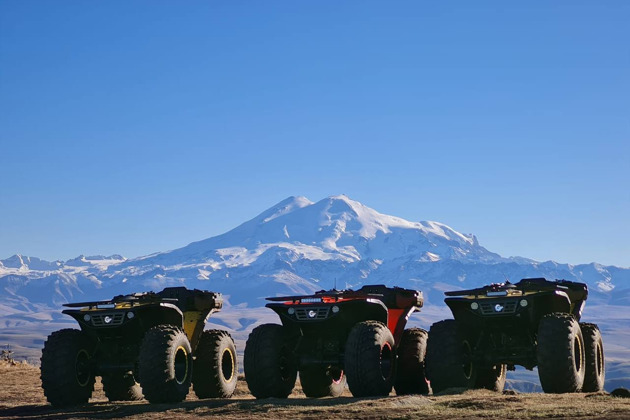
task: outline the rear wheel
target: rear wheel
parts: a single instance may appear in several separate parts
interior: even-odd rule
[[[140,382],[145,398],[152,403],[179,402],[184,400],[189,391],[192,377],[193,362],[190,344],[184,332],[179,328],[168,325],[159,325],[147,331],[141,345],[139,357],[139,364]]]
[[[426,378],[425,365],[425,360],[428,334],[425,330],[418,328],[411,328],[404,330],[398,349],[397,374],[394,386],[398,395],[413,394],[428,394],[430,391],[430,387]]]
[[[597,325],[588,323],[580,323],[580,327],[583,335],[585,352],[585,360],[586,368],[584,382],[582,390],[585,392],[598,392],[604,390],[605,366],[602,336]]]
[[[469,340],[460,338],[457,321],[453,320],[444,320],[431,325],[427,344],[426,365],[427,377],[430,381],[431,387],[434,393],[450,388],[474,388],[477,380],[477,368],[472,360],[473,346]]]
[[[507,369],[505,364],[501,364],[488,368],[478,368],[475,388],[484,388],[492,391],[501,392],[503,391],[505,386]]]
[[[547,393],[556,393],[579,392],[583,387],[585,375],[585,361],[584,340],[578,323],[573,316],[565,313],[553,313],[545,316],[541,319],[538,330],[538,339],[537,356],[539,377],[543,390]]]
[[[342,369],[336,368],[315,367],[302,370],[299,373],[301,386],[304,393],[307,397],[314,398],[319,398],[328,396],[337,397],[341,395],[346,385],[346,377]]]
[[[394,339],[389,329],[383,323],[375,321],[365,321],[356,324],[352,329],[346,343],[344,360],[349,389],[355,397],[374,396],[387,396],[391,391],[395,374],[395,364]]]
[[[227,331],[219,330],[209,330],[202,333],[196,352],[196,359],[194,363],[193,377],[192,381],[194,391],[198,398],[229,398],[233,395],[237,382],[237,376],[238,370],[235,345],[233,339]]]
[[[81,331],[73,329],[64,329],[52,333],[45,342],[41,359],[41,380],[44,393],[49,403],[56,407],[70,406],[87,403],[93,391],[95,380],[91,358],[93,346],[87,336]]]
[[[130,401],[139,400],[143,398],[142,390],[131,372],[117,372],[115,373],[111,373],[103,374],[101,378],[104,392],[109,401]]]
[[[297,376],[297,370],[293,358],[291,340],[286,331],[281,325],[273,324],[264,324],[255,328],[249,336],[246,345],[244,355],[244,372],[248,387],[253,396],[257,398],[287,398],[294,388]]]

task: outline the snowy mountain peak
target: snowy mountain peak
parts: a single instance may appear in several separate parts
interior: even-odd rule
[[[291,196],[272,207],[255,218],[254,220],[261,220],[264,224],[278,217],[289,213],[293,211],[313,204],[313,203],[305,197],[301,196],[295,197]]]
[[[418,222],[411,222],[401,218],[381,213],[367,206],[344,195],[332,196],[322,200],[312,206],[319,215],[319,222],[320,230],[333,227],[335,242],[343,237],[354,236],[363,238],[367,240],[373,240],[380,236],[397,237],[404,241],[414,241],[421,237],[429,242],[432,247],[441,244],[449,243],[451,247],[462,247],[468,250],[473,249],[491,256],[484,248],[480,247],[476,238],[472,235],[464,235],[444,224],[430,221]],[[454,257],[460,254],[456,253],[446,257]],[[329,238],[324,242],[331,242]]]
[[[19,268],[25,265],[24,260],[20,254],[15,254],[10,257],[0,261],[4,267],[9,268]]]
[[[341,259],[345,261],[378,260],[387,259],[394,256],[433,261],[455,259],[466,259],[478,261],[498,261],[502,258],[480,246],[472,235],[464,235],[443,224],[435,222],[411,222],[398,217],[383,214],[363,204],[344,195],[336,195],[314,202],[304,197],[289,197],[228,232],[218,236],[192,243],[182,248],[141,258],[143,265],[154,264],[169,265],[187,262],[221,264],[230,261],[234,264],[257,260],[261,254],[269,255],[272,249],[288,252],[292,255],[308,255],[311,260]],[[132,259],[124,265],[135,264]]]
[[[18,270],[39,270],[43,271],[50,270],[57,270],[61,264],[59,261],[51,262],[35,257],[24,256],[20,254],[16,254],[8,258],[0,261],[0,265],[7,268]]]

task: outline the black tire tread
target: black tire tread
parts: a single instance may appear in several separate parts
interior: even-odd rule
[[[584,382],[582,389],[583,392],[599,392],[604,390],[605,374],[605,365],[603,343],[601,333],[597,325],[592,323],[580,323],[580,326],[584,341],[586,368]],[[597,345],[601,346],[602,365],[598,376],[597,361]]]
[[[136,381],[132,373],[128,373],[120,372],[117,373],[102,374],[101,380],[104,392],[110,402],[119,401],[134,401],[141,400],[143,397],[141,386]]]
[[[584,380],[584,354],[582,354],[582,369],[576,372],[575,368],[572,347],[574,333],[581,337],[581,332],[578,322],[571,314],[563,313],[552,313],[544,316],[540,322],[538,332],[537,356],[539,377],[544,393],[558,393],[577,392],[581,391]]]
[[[340,396],[345,388],[346,382],[346,377],[344,373],[339,383],[335,383],[332,378],[328,373],[326,367],[321,367],[319,368],[312,368],[301,370],[299,372],[300,382],[302,390],[307,397],[312,398],[320,398],[329,396],[334,397]]]
[[[184,401],[190,387],[192,372],[188,373],[186,381],[181,385],[169,376],[169,372],[162,367],[170,358],[172,344],[180,335],[186,338],[185,342],[188,343],[186,336],[182,329],[171,325],[158,325],[148,330],[143,339],[140,350],[139,359],[140,383],[145,398],[152,403],[168,403]],[[188,345],[188,353],[190,370],[192,370],[192,358],[189,344]]]
[[[380,368],[380,358],[381,344],[388,340],[394,350],[394,340],[392,334],[385,324],[377,321],[364,321],[356,324],[352,329],[347,339],[344,358],[345,370],[349,389],[354,397],[385,396],[391,392],[395,375],[395,356],[391,367],[392,371],[388,378],[383,378]]]
[[[252,330],[247,340],[244,355],[244,369],[245,377],[249,390],[255,398],[287,398],[294,388],[297,376],[297,369],[292,367],[286,380],[281,377],[279,360],[282,347],[288,345],[289,339],[282,325],[272,324],[262,324]]]
[[[394,385],[397,395],[416,394],[429,394],[431,389],[426,378],[425,363],[426,349],[428,337],[428,331],[418,328],[409,328],[404,331],[398,349],[397,375]]]
[[[458,326],[455,320],[450,319],[434,323],[430,328],[427,345],[426,364],[426,373],[431,385],[434,394],[449,388],[469,388],[471,384],[469,380],[465,377],[462,365],[463,361],[463,357],[461,347],[461,341],[458,334]]]
[[[94,388],[95,378],[93,374],[87,384],[82,387],[77,383],[74,371],[74,365],[76,358],[77,348],[84,348],[89,352],[91,346],[89,340],[82,331],[74,329],[62,329],[49,335],[42,350],[40,376],[44,393],[49,403],[56,407],[63,407],[88,403]]]
[[[230,334],[224,330],[205,330],[201,336],[196,351],[196,359],[194,363],[193,377],[192,379],[193,389],[198,398],[230,398],[233,394],[237,385],[238,367],[238,362],[236,358],[236,351],[234,341]],[[219,354],[220,349],[224,346],[229,347],[232,352],[234,365],[233,368],[234,373],[232,377],[229,381],[224,377],[221,364],[223,353]]]
[[[475,388],[481,389],[482,388],[497,392],[502,392],[504,389],[506,381],[507,368],[505,364],[500,364],[489,368],[477,368],[477,376],[475,384]]]

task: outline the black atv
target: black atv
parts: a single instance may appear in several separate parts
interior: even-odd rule
[[[426,355],[427,374],[434,392],[453,387],[480,388],[502,391],[505,384],[506,370],[514,370],[516,364],[531,370],[537,366],[542,389],[547,393],[594,392],[604,390],[604,355],[602,337],[596,324],[579,323],[588,293],[586,284],[562,280],[550,282],[543,278],[522,279],[516,284],[508,283],[494,284],[476,289],[448,292],[445,301],[456,319],[437,322],[431,326]]]
[[[46,398],[53,406],[66,406],[86,403],[92,394],[96,376],[101,376],[104,392],[110,401],[138,400],[144,396],[150,403],[179,402],[186,398],[191,384],[198,398],[231,397],[236,386],[238,369],[234,342],[227,331],[217,330],[203,331],[206,319],[212,313],[221,309],[223,302],[221,294],[175,286],[156,293],[151,292],[116,296],[112,300],[67,304],[63,313],[71,316],[79,323],[81,330],[65,329],[52,333],[45,342],[41,359],[41,380]]]
[[[247,341],[244,356],[245,377],[251,393],[257,398],[286,398],[293,391],[298,371],[303,391],[307,397],[339,396],[343,392],[346,382],[354,396],[370,396],[389,395],[393,385],[398,394],[429,393],[429,388],[424,372],[427,332],[419,328],[405,329],[408,317],[423,306],[422,292],[380,285],[374,285],[355,290],[338,290],[321,291],[311,295],[267,298],[273,302],[266,305],[279,315],[282,325],[264,324],[254,328]]]

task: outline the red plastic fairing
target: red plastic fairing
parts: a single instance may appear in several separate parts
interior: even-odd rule
[[[413,308],[409,309],[388,309],[388,328],[391,332],[394,338],[396,345],[398,345],[402,336],[409,315],[413,310]]]

